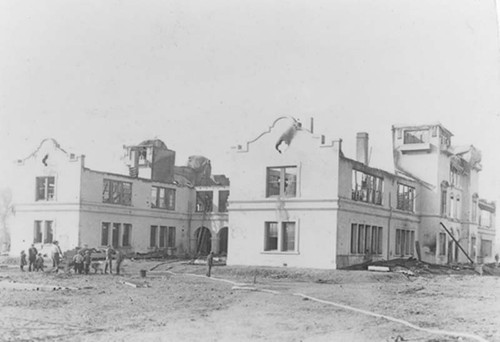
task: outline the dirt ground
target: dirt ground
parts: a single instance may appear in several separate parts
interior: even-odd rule
[[[398,273],[385,273],[362,271],[317,271],[309,270],[215,266],[212,278],[204,277],[205,266],[188,265],[181,261],[137,261],[125,260],[122,276],[99,274],[83,275],[47,272],[43,273],[21,272],[16,266],[0,267],[0,341],[344,341],[473,341],[474,339],[441,335],[420,331],[396,322],[319,302],[296,295],[301,294],[404,320],[423,328],[475,334],[488,341],[500,341],[500,277],[469,275],[434,275],[411,277]],[[24,288],[23,284],[36,284],[38,288]],[[139,277],[142,269],[147,270],[146,278]],[[134,287],[122,282],[129,282],[141,287]],[[67,287],[70,289],[53,289],[49,287]],[[259,290],[271,290],[275,292],[263,292]]]

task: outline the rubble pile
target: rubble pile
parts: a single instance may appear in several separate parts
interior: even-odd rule
[[[369,261],[360,264],[349,266],[342,269],[347,270],[368,270],[369,266],[375,266],[388,268],[389,271],[403,273],[407,275],[412,275],[416,276],[433,274],[437,275],[448,274],[471,275],[478,274],[500,276],[500,269],[495,263],[482,265],[463,264],[443,265],[433,264],[417,260],[416,258],[411,257],[409,258],[401,258],[389,260]]]

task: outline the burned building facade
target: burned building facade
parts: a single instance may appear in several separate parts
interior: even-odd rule
[[[227,251],[227,201],[229,190],[229,180],[223,176],[211,175],[208,159],[201,157],[191,157],[196,160],[204,159],[204,165],[195,165],[190,161],[187,166],[175,166],[175,151],[169,150],[161,140],[148,140],[133,146],[125,146],[129,175],[96,171],[85,167],[85,156],[68,153],[54,139],[46,139],[29,157],[17,161],[18,182],[14,185],[15,212],[11,251],[14,255],[34,242],[40,251],[57,240],[64,251],[78,246],[101,247],[111,245],[129,252],[144,252],[160,250],[169,255],[202,254],[212,250],[219,252]]]
[[[477,190],[477,173],[480,169],[477,150],[450,147],[451,134],[440,125],[412,127],[393,127],[395,171],[390,172],[368,166],[368,133],[357,134],[357,160],[347,158],[343,153],[341,140],[330,141],[304,128],[293,118],[283,117],[276,120],[269,129],[255,139],[235,148],[233,155],[234,170],[231,174],[230,225],[230,245],[227,264],[329,268],[334,269],[362,262],[368,259],[389,259],[401,257],[417,256],[417,250],[422,260],[432,262],[464,261],[457,249],[457,245],[440,226],[440,221],[449,226],[457,240],[468,252],[485,251],[474,256],[484,259],[491,258],[490,246],[494,238],[494,204],[481,206],[490,214],[487,228],[478,223],[479,215],[472,221],[473,198],[479,211],[481,208]],[[458,189],[455,169],[461,165],[461,185]],[[447,209],[443,215],[440,210],[444,205]],[[440,197],[445,189],[444,204]],[[445,149],[441,144],[448,144]]]

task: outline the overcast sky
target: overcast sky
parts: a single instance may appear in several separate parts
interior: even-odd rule
[[[309,117],[315,117],[315,130],[332,139],[343,138],[345,155],[354,157],[356,131],[368,131],[372,148],[372,165],[392,170],[391,124],[440,122],[455,134],[454,144],[472,144],[483,151],[483,167],[480,196],[499,200],[500,148],[500,50],[495,0],[446,0],[210,1],[202,0],[180,1],[101,1],[28,1],[0,0],[0,157],[3,174],[9,161],[29,156],[43,138],[54,137],[66,150],[87,156],[87,166],[98,170],[121,171],[122,146],[157,137],[177,152],[177,165],[184,165],[189,155],[201,154],[211,158],[214,172],[225,173],[229,160],[230,147],[254,138],[280,115],[294,115],[308,125]]]

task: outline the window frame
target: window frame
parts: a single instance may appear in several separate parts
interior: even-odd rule
[[[164,187],[157,186],[153,185],[151,188],[151,208],[175,211],[176,203],[176,189]],[[161,196],[163,192],[163,197]]]
[[[230,193],[230,191],[228,190],[219,190],[218,195],[218,212],[228,212],[228,201]]]
[[[101,222],[101,246],[107,246],[110,244],[109,237],[111,229],[111,222]],[[104,234],[104,230],[106,229],[106,234]],[[104,238],[105,236],[105,240]]]
[[[395,250],[395,256],[400,256],[402,257],[407,256],[411,256],[415,255],[415,229],[406,229],[398,228],[396,229]]]
[[[130,182],[121,181],[107,178],[104,178],[103,181],[102,202],[104,203],[116,205],[132,206],[132,183]]]
[[[131,238],[132,224],[128,223],[123,223],[122,238],[122,247],[131,247]]]
[[[416,188],[403,183],[397,182],[397,194],[396,199],[397,197],[396,209],[409,212],[415,212],[415,200],[417,195],[416,192]]]
[[[299,250],[298,243],[299,239],[298,221],[289,220],[285,221],[264,221],[264,240],[262,253],[281,254],[298,254]],[[293,241],[290,241],[289,236],[292,236]],[[291,235],[288,228],[291,228],[292,233]],[[272,236],[270,236],[271,230],[273,227]]]
[[[158,246],[158,234],[159,230],[158,225],[150,225],[150,235],[149,248],[157,248]]]
[[[283,197],[288,198],[294,198],[298,197],[298,187],[299,169],[297,165],[290,165],[286,166],[272,166],[266,168],[266,198],[279,198]],[[286,177],[289,175],[295,176],[295,180],[291,182],[294,186],[292,191],[288,191],[288,186],[290,182],[287,183],[288,178]],[[277,181],[271,181],[271,177],[273,176],[271,172],[273,170],[280,173],[279,174]],[[271,189],[276,189],[276,186],[272,187],[271,188],[270,184],[278,184],[278,193],[275,193],[276,191],[271,192]],[[287,170],[294,170],[295,173],[287,173]]]
[[[403,139],[403,144],[407,145],[410,144],[425,144],[430,142],[430,135],[429,129],[407,129],[409,130],[404,130]],[[418,132],[423,133],[420,138],[414,135],[413,133]]]
[[[38,176],[35,180],[35,201],[56,201],[56,181],[55,176]],[[39,191],[43,188],[43,194]]]
[[[200,190],[196,191],[196,200],[195,211],[199,213],[207,212],[213,212],[213,203],[214,197],[213,190]],[[201,196],[205,197],[204,201]]]
[[[357,201],[379,205],[383,205],[384,181],[383,177],[376,176],[372,174],[361,171],[353,168],[351,175],[351,200]]]

